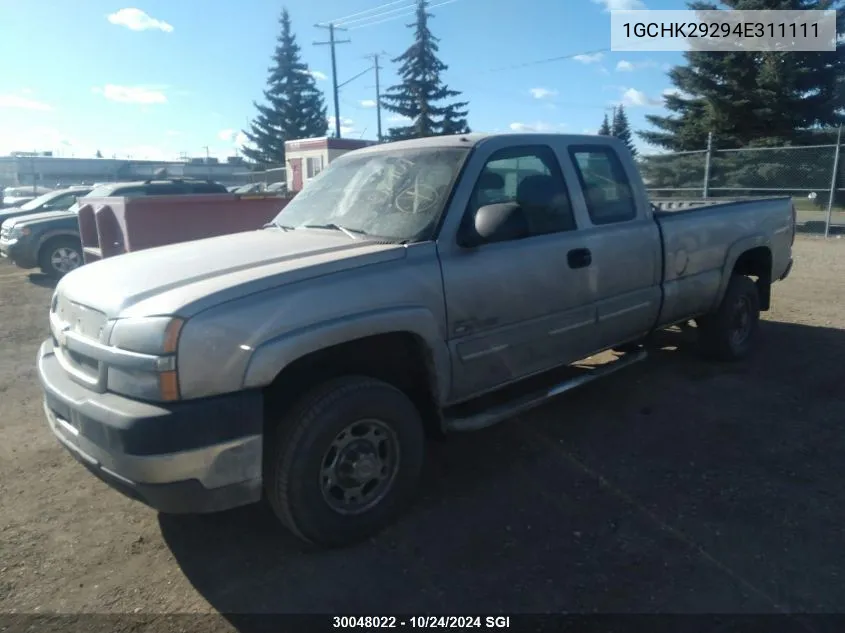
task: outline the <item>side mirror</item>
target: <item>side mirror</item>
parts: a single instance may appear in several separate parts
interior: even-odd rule
[[[486,243],[490,243],[522,239],[529,236],[530,232],[527,218],[523,210],[517,203],[510,202],[487,205],[479,208],[462,233],[460,245],[469,249]]]

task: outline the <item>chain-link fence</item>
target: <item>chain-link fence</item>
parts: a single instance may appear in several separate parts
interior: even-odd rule
[[[639,162],[648,190],[653,198],[665,199],[714,198],[742,199],[740,198],[791,195],[798,211],[798,220],[804,230],[810,231],[821,230],[827,235],[834,229],[845,229],[845,161],[841,155],[843,147],[840,135],[838,144],[772,147],[750,147],[727,150],[707,150],[641,156]]]

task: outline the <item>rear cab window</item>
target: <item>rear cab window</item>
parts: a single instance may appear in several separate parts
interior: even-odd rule
[[[611,147],[600,145],[580,145],[570,147],[569,152],[581,185],[590,219],[594,225],[603,225],[630,221],[636,219],[636,205],[631,184],[626,174],[622,163],[615,151]]]

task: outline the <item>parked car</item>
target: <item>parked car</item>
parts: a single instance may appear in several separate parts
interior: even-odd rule
[[[19,206],[0,209],[0,225],[8,219],[15,217],[50,211],[66,211],[75,204],[77,199],[86,195],[93,189],[89,187],[71,187],[46,193]]]
[[[57,279],[83,264],[83,257],[77,213],[80,206],[78,202],[65,211],[59,211],[19,216],[6,221],[0,227],[0,256],[8,258],[21,268],[28,269],[39,268],[45,273]],[[226,193],[225,187],[220,184],[196,180],[147,180],[149,181],[104,184],[91,190],[86,197],[97,198],[116,196],[131,197],[154,195],[169,195],[211,193]]]
[[[52,191],[48,188],[42,187],[23,186],[25,187],[8,187],[2,191],[2,200],[0,200],[0,208],[13,207],[19,206],[28,202],[39,196]]]
[[[661,212],[651,205],[630,151],[613,136],[537,135],[446,136],[379,145],[345,154],[309,182],[266,229],[160,247],[97,262],[72,272],[59,282],[48,313],[52,335],[39,349],[37,363],[49,427],[71,454],[113,487],[164,512],[211,512],[266,499],[282,523],[302,540],[323,546],[343,545],[374,534],[407,505],[421,477],[426,435],[472,430],[491,425],[645,358],[648,337],[658,328],[695,320],[705,354],[727,361],[745,358],[754,348],[760,312],[770,309],[772,284],[790,274],[796,215],[789,196]],[[609,348],[621,350],[616,361],[566,379],[557,370]]]

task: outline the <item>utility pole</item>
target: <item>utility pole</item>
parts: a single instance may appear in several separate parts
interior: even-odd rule
[[[210,155],[209,146],[205,145],[207,146],[203,146],[206,152],[206,161],[208,177],[208,180],[211,180],[211,175],[212,177],[211,170]]]
[[[332,22],[327,25],[320,24],[314,25],[318,28],[327,28],[329,31],[329,42],[314,42],[313,45],[326,45],[330,46],[332,71],[335,120],[335,134],[337,138],[341,138],[340,125],[339,100],[339,92],[337,78],[335,45],[339,44],[348,43],[352,40],[335,40],[335,30],[347,30],[336,26]]]
[[[379,72],[381,68],[379,65],[379,58],[380,54],[376,53],[369,56],[373,61],[373,66],[375,73],[376,106],[377,112],[377,139],[379,143],[382,142],[382,126],[381,113],[380,90],[380,77]]]

